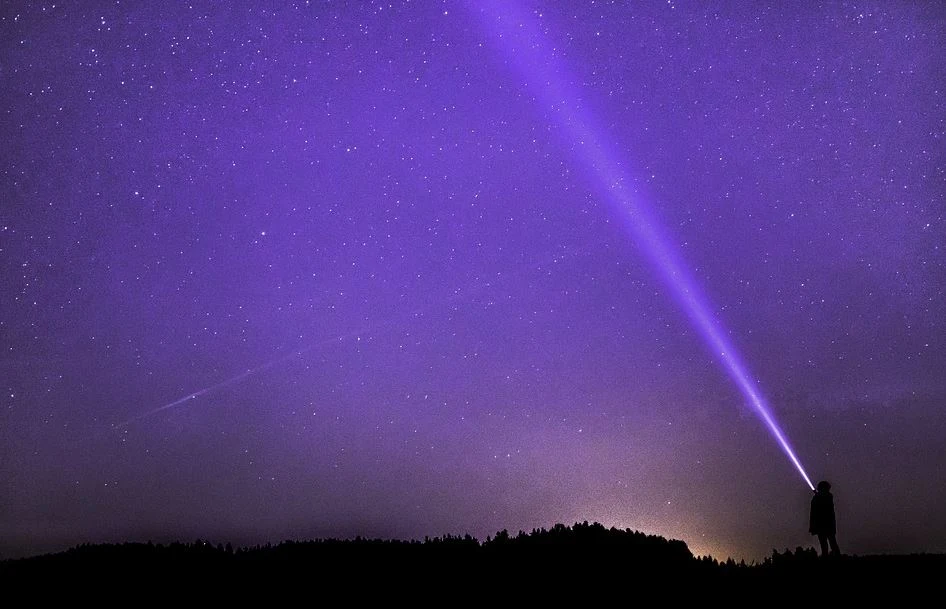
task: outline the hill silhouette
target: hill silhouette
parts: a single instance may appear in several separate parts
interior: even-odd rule
[[[407,541],[357,538],[349,540],[321,539],[237,548],[201,540],[190,543],[137,543],[81,545],[60,553],[0,562],[0,581],[21,583],[41,581],[122,582],[166,582],[184,584],[243,581],[264,582],[273,580],[318,582],[320,587],[368,585],[361,593],[384,594],[383,590],[420,590],[517,591],[549,597],[561,593],[593,595],[610,585],[633,586],[637,589],[687,595],[695,591],[730,590],[746,593],[777,587],[843,591],[846,598],[862,593],[864,582],[883,582],[915,591],[933,583],[946,566],[946,555],[928,555],[819,558],[813,547],[777,552],[756,565],[694,556],[684,542],[626,529],[607,528],[600,524],[583,522],[510,535],[505,529],[481,542],[470,536],[446,536]]]

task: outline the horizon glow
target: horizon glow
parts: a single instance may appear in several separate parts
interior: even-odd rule
[[[596,179],[601,194],[610,204],[624,227],[650,261],[710,350],[751,406],[811,490],[814,486],[747,367],[721,325],[711,312],[710,305],[659,228],[659,224],[644,205],[639,193],[630,192],[624,184],[632,182],[631,176],[619,160],[622,155],[610,147],[601,135],[606,131],[599,128],[583,105],[580,96],[570,85],[566,70],[554,60],[554,50],[545,43],[545,35],[537,26],[535,19],[521,11],[512,3],[490,0],[471,4],[471,11],[477,13],[506,60],[513,65],[543,110],[548,111],[565,133],[563,139],[571,142],[574,156]]]

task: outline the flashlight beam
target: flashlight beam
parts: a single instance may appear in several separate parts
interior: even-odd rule
[[[694,281],[660,229],[660,225],[650,213],[639,194],[630,191],[626,185],[633,182],[619,160],[623,157],[601,137],[608,131],[598,127],[581,103],[582,95],[571,86],[565,70],[553,59],[557,52],[534,17],[521,11],[513,0],[478,0],[469,4],[471,11],[479,16],[490,34],[504,53],[503,57],[514,67],[526,84],[524,91],[532,94],[542,109],[561,126],[577,160],[595,177],[603,198],[608,201],[632,238],[652,264],[710,350],[750,404],[809,487],[814,490],[811,481],[753,379]]]

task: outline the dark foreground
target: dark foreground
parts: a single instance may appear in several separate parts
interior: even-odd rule
[[[158,594],[200,589],[233,595],[252,590],[279,593],[291,588],[316,598],[355,601],[399,597],[426,604],[478,602],[499,598],[519,598],[627,600],[660,597],[667,601],[709,596],[777,604],[814,602],[819,594],[846,600],[877,600],[876,595],[894,593],[902,598],[936,588],[946,573],[946,555],[873,556],[820,559],[811,548],[775,553],[758,565],[694,557],[684,542],[585,523],[510,536],[504,531],[482,543],[469,536],[428,539],[424,541],[321,540],[235,549],[202,541],[170,544],[132,543],[113,545],[83,545],[58,554],[0,562],[0,582],[7,589],[28,589],[41,596],[46,593],[94,594],[104,600],[117,591]]]

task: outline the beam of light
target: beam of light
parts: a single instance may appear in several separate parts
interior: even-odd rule
[[[520,10],[512,0],[471,0],[469,7],[484,23],[490,39],[495,40],[507,62],[513,65],[526,85],[523,91],[532,95],[541,107],[564,132],[563,140],[571,145],[575,157],[597,180],[602,195],[614,209],[616,215],[650,261],[718,361],[740,390],[788,458],[812,490],[814,486],[737,351],[727,336],[708,303],[661,231],[659,225],[637,193],[629,191],[627,185],[633,181],[618,159],[622,158],[605,139],[606,130],[597,127],[590,114],[582,108],[580,91],[570,86],[566,72],[554,59],[557,52],[541,29],[537,18]]]

